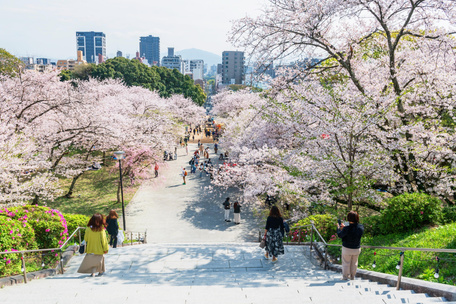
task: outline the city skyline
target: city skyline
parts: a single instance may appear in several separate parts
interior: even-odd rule
[[[39,0],[41,1],[26,0],[19,2],[8,0],[0,0],[0,28],[8,28],[8,31],[0,31],[0,47],[18,56],[43,57],[57,59],[76,58],[76,52],[75,33],[79,31],[91,31],[102,32],[106,34],[107,56],[111,58],[115,57],[117,51],[122,51],[124,56],[130,55],[131,59],[139,48],[140,37],[149,35],[160,37],[160,54],[166,54],[167,47],[174,47],[176,51],[194,48],[218,54],[226,50],[236,50],[233,46],[227,42],[227,34],[231,27],[230,20],[238,19],[248,15],[254,15],[258,14],[265,0],[252,0],[247,3],[240,0],[233,0],[229,2],[216,2],[208,0],[197,0],[193,1],[175,0],[165,2],[141,3],[141,8],[126,5],[118,0],[109,1],[105,0],[82,0],[76,3],[65,2],[53,0]]]

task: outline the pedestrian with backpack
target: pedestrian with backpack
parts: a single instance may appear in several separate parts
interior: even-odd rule
[[[225,221],[227,222],[231,222],[230,217],[230,209],[231,205],[230,203],[230,199],[231,198],[227,197],[223,204],[225,212]]]
[[[188,174],[185,168],[182,168],[181,176],[183,177],[183,185],[186,185],[186,177]]]
[[[155,174],[155,178],[159,177],[158,176],[158,172],[159,168],[158,163],[155,163],[155,168],[154,166]]]

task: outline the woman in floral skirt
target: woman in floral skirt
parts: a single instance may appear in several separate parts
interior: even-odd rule
[[[284,232],[284,228],[283,219],[281,215],[280,211],[277,206],[272,206],[266,223],[265,232],[266,244],[265,251],[266,249],[265,258],[267,259],[272,255],[272,262],[277,262],[277,256],[284,253],[283,238]]]

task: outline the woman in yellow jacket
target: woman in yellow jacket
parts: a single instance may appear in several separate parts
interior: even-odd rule
[[[84,239],[86,242],[86,247],[85,251],[86,255],[78,270],[78,273],[90,273],[92,277],[95,276],[95,272],[98,272],[98,276],[103,275],[105,271],[104,254],[108,253],[108,244],[105,231],[105,222],[102,214],[97,213],[92,216],[93,217],[89,220],[88,227],[86,230]]]

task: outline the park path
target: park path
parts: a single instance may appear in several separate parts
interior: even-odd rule
[[[222,204],[226,197],[230,197],[231,202],[234,203],[235,199],[240,197],[240,192],[235,189],[217,189],[207,190],[210,183],[209,175],[200,178],[199,173],[190,175],[190,167],[188,163],[191,158],[191,154],[197,149],[197,144],[189,143],[189,156],[184,148],[178,148],[178,160],[168,161],[159,169],[159,178],[154,178],[142,185],[126,209],[126,222],[127,230],[138,232],[147,231],[147,243],[210,243],[233,242],[252,242],[258,238],[258,232],[262,224],[253,215],[254,209],[245,205],[241,210],[241,225],[225,222]],[[219,162],[214,153],[213,144],[203,144],[209,146],[211,159],[215,166]],[[188,170],[187,184],[184,185],[180,174],[183,166]]]

